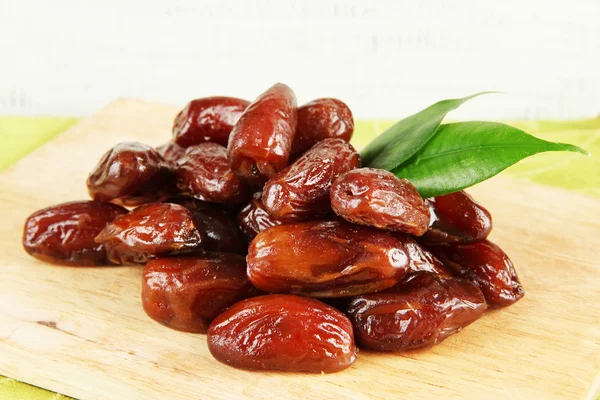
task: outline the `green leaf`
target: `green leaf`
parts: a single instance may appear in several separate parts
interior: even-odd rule
[[[391,170],[397,167],[412,156],[433,137],[442,121],[447,114],[469,100],[482,94],[495,92],[483,92],[465,98],[444,100],[436,103],[421,111],[398,122],[371,141],[361,153],[362,164],[367,167]]]
[[[410,159],[406,163],[392,170],[396,175],[410,180],[417,188],[423,197],[430,197],[455,192],[485,180],[493,176],[522,159],[538,153],[552,151],[569,151],[590,155],[586,151],[574,145],[544,141],[528,134],[521,130],[501,123],[472,121],[468,122],[445,124],[440,126],[435,136]]]

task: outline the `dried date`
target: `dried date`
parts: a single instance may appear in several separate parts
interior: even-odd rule
[[[429,247],[434,254],[443,261],[446,266],[452,271],[455,276],[463,278],[473,282],[481,289],[490,307],[504,307],[512,304],[524,296],[524,291],[512,262],[506,254],[496,245],[488,240],[471,244],[453,244],[434,246]]]
[[[452,277],[452,274],[436,256],[412,238],[402,234],[395,234],[394,236],[402,240],[408,252],[409,258],[409,271],[414,272],[425,271],[441,277],[447,278]]]
[[[248,199],[249,191],[247,185],[231,169],[228,162],[225,148],[219,144],[206,142],[187,148],[183,157],[178,160],[176,169],[177,187],[180,192],[204,201],[220,203],[238,204]]]
[[[144,264],[150,259],[162,256],[188,252],[201,248],[202,237],[196,228],[191,212],[181,205],[165,203],[151,203],[139,207],[128,213],[117,218],[103,229],[95,239],[97,243],[103,243],[106,247],[109,260],[116,264]]]
[[[268,228],[282,224],[282,222],[271,216],[265,209],[262,203],[261,196],[262,198],[262,192],[256,192],[253,196],[249,203],[240,211],[237,217],[238,224],[248,241],[250,241],[260,232]]]
[[[129,206],[135,206],[162,198],[172,191],[172,175],[169,163],[152,147],[138,142],[124,142],[118,144],[104,154],[88,177],[87,182],[88,191],[92,199],[99,201],[108,201],[118,204]]]
[[[233,306],[213,320],[208,331],[208,343],[210,352],[217,360],[234,367],[253,370],[279,370],[293,372],[328,373],[340,371],[352,365],[356,359],[358,350],[355,345],[351,323],[346,316],[339,311],[317,300],[289,295],[266,295],[245,300]]]
[[[262,199],[265,208],[271,216],[285,222],[292,222],[323,217],[331,212],[329,194],[332,183],[337,177],[347,171],[360,166],[360,156],[350,144],[341,139],[325,139],[314,146],[290,166],[272,178],[265,184]]]
[[[396,177],[393,173],[383,170],[368,168],[360,168],[342,174],[333,184],[331,190],[331,205],[336,214],[351,222],[358,224],[373,226],[381,229],[404,232],[412,235],[419,236],[426,232],[430,221],[429,211],[418,191],[408,180]]]
[[[168,162],[173,166],[174,166],[177,161],[183,156],[185,152],[185,148],[181,146],[174,142],[170,141],[156,148],[156,151]]]
[[[248,101],[237,98],[218,96],[196,99],[187,104],[185,108],[179,112],[174,121],[173,130],[174,141],[181,146],[187,147],[204,142],[212,142],[217,143],[223,146],[227,146],[229,136],[233,127],[237,122],[244,111],[250,103]]]
[[[393,286],[409,271],[408,254],[403,242],[380,230],[368,227],[353,225],[343,221],[315,221],[276,226],[259,233],[250,245],[247,258],[249,278],[256,287],[268,292],[290,293],[316,297],[344,297],[377,291]]]
[[[171,328],[188,332],[205,333],[211,320],[227,308],[238,301],[259,293],[248,281],[245,271],[245,259],[239,255],[220,253],[204,253],[200,255],[159,258],[148,261],[143,272],[142,297],[143,308],[149,317]]]
[[[216,204],[209,203],[188,197],[177,197],[166,200],[167,203],[179,204],[188,209],[192,214],[196,228],[202,237],[201,242],[201,247],[206,250],[218,252],[245,254],[247,250],[247,246],[233,218],[230,216],[229,211]]]
[[[298,119],[296,132],[292,146],[292,156],[299,156],[320,141],[329,138],[338,138],[350,143],[354,129],[354,120],[350,109],[345,103],[337,99],[331,98],[320,98],[312,101],[298,108]]]
[[[29,216],[25,223],[22,241],[25,251],[32,256],[45,262],[75,266],[99,266],[108,264],[107,254],[104,245],[96,243],[94,239],[105,227],[109,223],[119,216],[127,213],[126,208],[110,203],[91,201],[76,201],[57,205],[40,210]]]
[[[473,200],[473,198],[463,191],[452,193],[427,199],[426,202],[430,209],[432,220],[431,225],[426,233],[422,236],[421,241],[428,243],[472,243],[481,241],[487,238],[492,228],[492,221],[491,214],[483,207]]]
[[[292,143],[296,129],[297,119],[296,98],[294,92],[286,85],[278,83],[259,96],[244,112],[233,128],[228,143],[228,156],[233,172],[247,179],[256,180],[263,176],[269,178],[285,168],[288,164]]]
[[[383,292],[360,296],[352,300],[348,307],[348,314],[353,324],[358,343],[366,348],[383,351],[402,351],[437,344],[453,334],[458,332],[481,316],[486,309],[486,303],[483,295],[478,287],[469,281],[456,278],[442,279],[426,271],[411,275],[407,281]]]

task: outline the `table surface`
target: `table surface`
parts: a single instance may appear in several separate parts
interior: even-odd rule
[[[565,188],[596,197],[600,197],[600,163],[597,157],[582,157],[570,154],[544,154],[525,160],[504,173],[516,178]],[[0,171],[8,167],[70,126],[78,121],[73,118],[38,118],[4,117],[0,119],[0,136],[5,144],[0,150]],[[593,154],[600,151],[600,118],[578,121],[554,122],[550,121],[518,122],[512,123],[546,140],[563,141],[580,145]],[[65,397],[0,376],[0,397],[12,399],[59,399]],[[357,146],[365,145],[375,134],[380,132],[390,125],[391,121],[358,121],[354,141]]]

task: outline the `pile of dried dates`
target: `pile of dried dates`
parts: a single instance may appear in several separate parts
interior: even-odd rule
[[[40,210],[26,220],[22,244],[30,255],[47,262],[73,266],[144,265],[141,294],[144,311],[153,319],[175,330],[208,334],[208,348],[217,360],[239,368],[311,372],[335,372],[351,366],[356,359],[359,347],[393,353],[437,344],[479,318],[489,308],[509,306],[525,294],[509,257],[496,245],[486,239],[493,225],[489,212],[463,191],[424,200],[410,182],[381,169],[361,168],[360,156],[350,143],[354,127],[352,113],[343,102],[331,98],[317,99],[298,108],[294,92],[284,84],[275,84],[253,102],[227,97],[204,98],[192,101],[175,117],[172,141],[157,148],[134,142],[119,143],[104,154],[86,180],[92,201],[75,201]]]

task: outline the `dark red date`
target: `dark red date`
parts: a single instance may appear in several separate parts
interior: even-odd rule
[[[200,255],[159,258],[148,261],[143,272],[142,295],[142,303],[145,311],[149,317],[169,327],[183,331],[201,333],[206,333],[210,321],[227,308],[236,302],[257,293],[246,277],[244,256],[222,253],[205,253]]]
[[[227,146],[229,136],[232,129],[250,103],[245,100],[229,97],[216,96],[193,100],[176,116],[173,127],[173,133],[174,141],[181,146],[187,147],[204,142],[212,142]]]
[[[108,264],[107,254],[104,245],[96,243],[94,239],[105,227],[109,223],[119,216],[127,213],[126,209],[115,204],[92,201],[76,201],[61,204],[40,210],[29,216],[25,223],[22,241],[25,251],[32,256],[43,261],[58,264],[77,266],[99,266]]]
[[[240,211],[237,217],[238,224],[248,241],[250,241],[260,232],[268,228],[282,224],[282,222],[272,217],[265,209],[261,201],[262,192],[256,192],[253,196],[249,203]]]
[[[92,199],[99,201],[108,201],[127,206],[134,206],[156,200],[168,194],[172,189],[171,185],[172,177],[169,163],[153,148],[145,144],[134,142],[123,142],[115,146],[103,155],[101,159],[88,177],[87,182],[88,191]]]
[[[292,156],[300,155],[320,141],[329,138],[338,138],[350,143],[354,129],[354,120],[350,109],[345,103],[337,99],[331,98],[320,98],[312,101],[298,108],[298,120],[296,132],[292,146]]]
[[[144,264],[150,259],[163,256],[193,251],[200,248],[202,237],[196,228],[191,212],[184,207],[176,204],[162,203],[151,203],[139,207],[128,213],[117,218],[100,232],[96,238],[96,243],[105,243],[109,260],[116,264]]]
[[[383,231],[368,227],[353,225],[343,221],[316,221],[276,226],[259,233],[250,245],[247,258],[249,278],[256,287],[268,292],[290,293],[316,297],[344,297],[377,291],[393,286],[408,272],[409,264],[407,250],[402,242]]]
[[[328,373],[340,371],[352,365],[356,359],[358,350],[355,345],[351,323],[346,316],[339,311],[317,300],[289,295],[268,295],[248,299],[236,304],[212,321],[208,331],[208,344],[210,352],[217,360],[234,367],[253,370],[277,370],[293,372]]]
[[[496,245],[488,240],[471,244],[453,244],[434,246],[429,247],[433,253],[441,259],[454,275],[473,282],[481,289],[490,307],[504,307],[512,304],[524,296],[524,290],[519,280],[512,262],[506,254]]]
[[[427,243],[471,243],[481,241],[487,238],[492,228],[492,221],[491,214],[483,207],[474,201],[473,198],[463,191],[452,193],[427,199],[426,202],[430,209],[432,219],[432,223],[427,232],[422,236],[422,240]]]
[[[360,156],[350,144],[341,139],[325,139],[314,146],[290,166],[272,178],[265,184],[262,199],[265,208],[270,215],[282,221],[289,222],[320,218],[331,212],[329,194],[332,183],[337,177],[347,171],[360,166]]]
[[[245,254],[247,249],[247,245],[242,237],[236,223],[227,210],[218,205],[201,201],[193,198],[185,197],[177,197],[166,200],[167,203],[172,203],[181,205],[188,209],[192,214],[196,228],[202,237],[201,242],[201,247],[206,250],[218,252]]]
[[[183,157],[178,160],[176,169],[177,181],[177,188],[183,193],[204,201],[220,203],[238,204],[246,200],[250,194],[247,186],[231,169],[228,162],[226,149],[219,144],[206,142],[187,148]]]
[[[170,141],[156,148],[156,151],[168,162],[173,166],[174,166],[177,161],[183,156],[185,152],[185,148],[181,146],[174,142]]]
[[[452,277],[451,272],[445,267],[443,263],[428,250],[422,246],[414,239],[403,234],[395,234],[394,236],[402,240],[408,252],[409,258],[410,272],[417,272],[422,271],[431,273],[437,276],[447,278]]]
[[[261,176],[270,177],[287,167],[297,122],[297,107],[295,94],[288,86],[278,83],[259,96],[245,111],[233,128],[228,142],[228,157],[232,169],[236,174],[249,179],[256,180]]]
[[[331,191],[331,205],[336,214],[353,223],[372,226],[382,229],[403,232],[420,237],[427,230],[430,220],[429,210],[416,188],[407,180],[396,177],[393,173],[379,169],[361,168],[342,174],[333,184]]]
[[[443,279],[426,272],[420,272],[407,281],[383,292],[360,296],[352,300],[348,307],[348,314],[353,324],[358,343],[366,348],[383,351],[402,351],[436,344],[458,332],[481,316],[486,309],[486,303],[483,295],[478,287],[469,281],[455,278]]]

